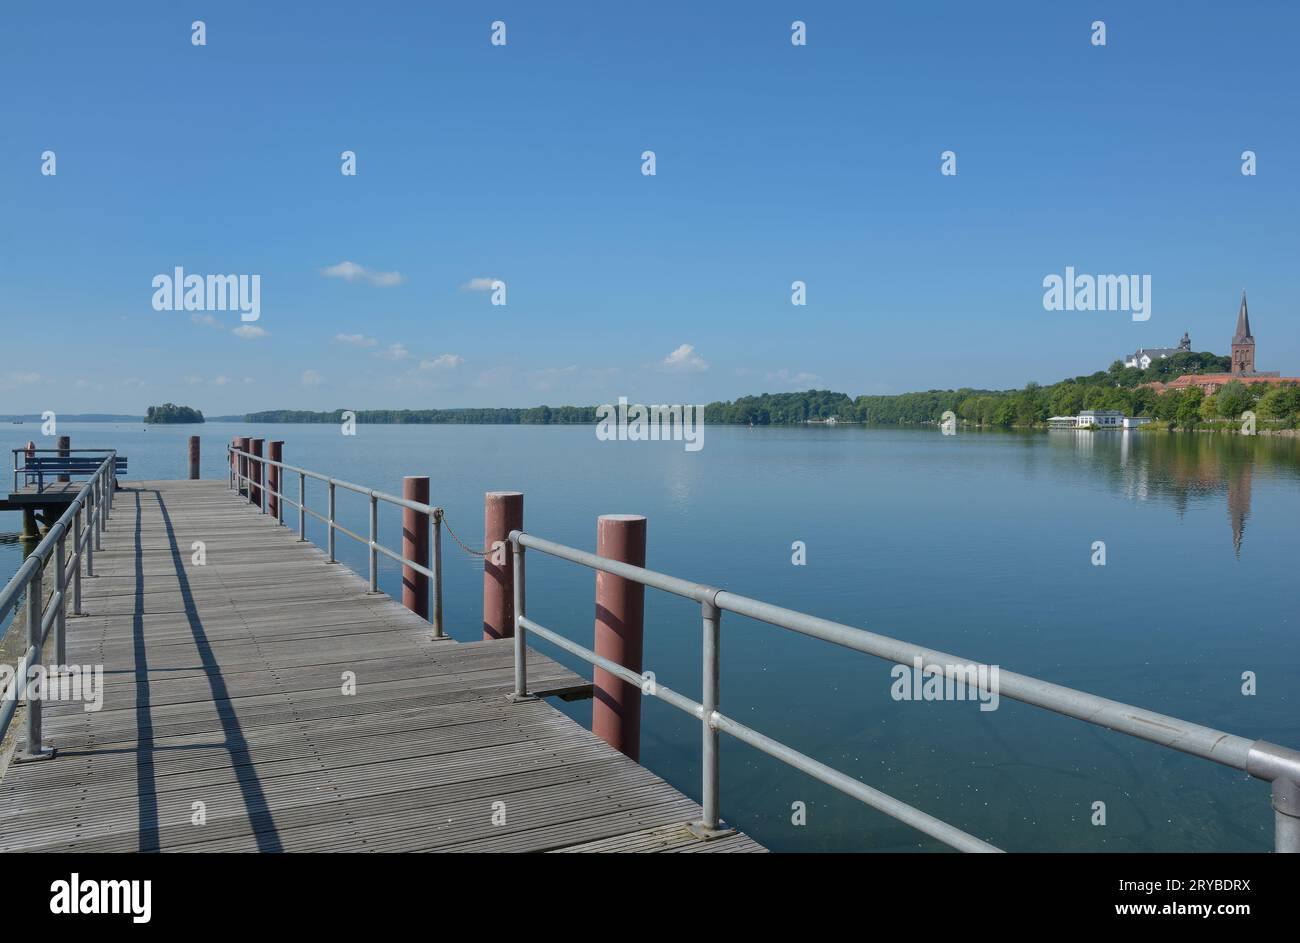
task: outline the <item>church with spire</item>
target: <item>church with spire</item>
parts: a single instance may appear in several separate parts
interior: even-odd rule
[[[1248,310],[1245,290],[1243,288],[1236,329],[1232,340],[1231,353],[1232,366],[1230,371],[1234,375],[1255,375],[1255,341],[1250,329]]]
[[[1300,383],[1300,377],[1282,377],[1278,371],[1265,372],[1256,369],[1256,341],[1251,330],[1245,289],[1241,296],[1235,332],[1231,344],[1231,373],[1186,374],[1168,383],[1153,382],[1145,385],[1154,389],[1159,393],[1196,387],[1201,389],[1209,396],[1226,384],[1235,380],[1248,385],[1259,383],[1270,384]]]

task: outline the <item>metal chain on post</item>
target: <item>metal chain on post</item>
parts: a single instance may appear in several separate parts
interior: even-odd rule
[[[440,519],[455,542],[463,551],[470,555],[478,557],[486,557],[489,552],[474,549],[466,545],[457,535],[446,519],[444,511]]]

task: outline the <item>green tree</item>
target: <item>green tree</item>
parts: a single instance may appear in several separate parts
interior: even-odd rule
[[[1200,417],[1200,408],[1205,394],[1198,388],[1192,387],[1185,390],[1180,398],[1175,419],[1180,427],[1186,429],[1192,429],[1198,424]]]
[[[1253,405],[1252,397],[1245,384],[1237,380],[1232,380],[1223,386],[1212,398],[1216,405],[1218,415],[1224,418],[1239,418],[1241,414]]]

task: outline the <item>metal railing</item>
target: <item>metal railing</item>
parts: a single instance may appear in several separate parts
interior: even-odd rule
[[[1000,849],[729,718],[720,711],[720,625],[723,610],[904,665],[959,666],[984,678],[991,667],[884,636],[565,546],[519,531],[513,531],[515,698],[527,698],[527,632],[537,635],[577,657],[608,672],[702,721],[702,835],[715,834],[721,829],[718,736],[723,732],[960,851],[993,852]],[[699,602],[703,626],[703,702],[697,702],[605,658],[526,617],[524,552],[529,549]],[[1259,740],[1251,740],[1038,679],[998,669],[999,695],[1238,769],[1272,784],[1276,852],[1300,853],[1300,751]]]
[[[434,638],[444,638],[441,532],[443,517],[442,508],[403,498],[227,446],[230,459],[230,489],[240,494],[247,494],[263,513],[268,513],[269,497],[277,497],[277,520],[283,525],[284,506],[287,502],[298,510],[298,540],[306,542],[306,516],[310,515],[326,525],[328,561],[336,564],[335,531],[340,532],[368,547],[369,592],[378,593],[378,555],[382,554],[429,578],[432,592],[431,620]],[[408,558],[378,543],[378,506],[381,502],[411,510],[426,517],[432,530],[430,567]],[[369,500],[369,535],[362,536],[338,523],[336,516],[336,490],[341,489],[367,496]],[[308,478],[326,483],[327,489],[327,512],[323,515],[306,505],[306,482]],[[285,472],[298,475],[298,497],[297,502],[283,494],[283,476]],[[281,473],[272,489],[266,470],[275,468]]]
[[[54,630],[54,667],[66,665],[66,626],[69,585],[71,589],[72,616],[82,616],[81,599],[82,561],[88,577],[94,577],[94,552],[102,549],[102,534],[106,530],[116,484],[116,450],[101,450],[108,453],[60,517],[30,553],[0,593],[0,623],[15,609],[24,591],[27,649],[16,667],[11,685],[0,697],[0,740],[7,734],[21,694],[26,703],[24,751],[16,755],[19,761],[46,758],[54,754],[42,742],[42,707],[39,694],[30,697],[29,671],[41,663],[48,634]],[[44,590],[45,569],[53,558],[55,587],[47,603]],[[71,558],[67,553],[67,539],[71,535],[73,543]]]

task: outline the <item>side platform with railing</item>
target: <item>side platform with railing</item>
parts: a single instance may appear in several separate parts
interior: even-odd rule
[[[0,696],[0,741],[6,736],[20,700],[25,703],[25,743],[13,760],[20,763],[51,758],[55,752],[42,738],[42,704],[39,690],[31,690],[29,679],[34,668],[50,665],[57,668],[66,664],[67,618],[82,615],[82,575],[94,577],[94,552],[102,547],[102,534],[107,528],[120,465],[116,450],[97,450],[101,455],[93,468],[62,467],[54,469],[72,474],[84,472],[90,476],[0,592],[0,624],[25,600],[23,615],[26,625],[26,650],[16,666],[10,684]],[[46,597],[47,570],[53,567],[53,591]],[[46,658],[46,643],[53,632],[53,657]],[[15,481],[20,470],[15,456]]]

